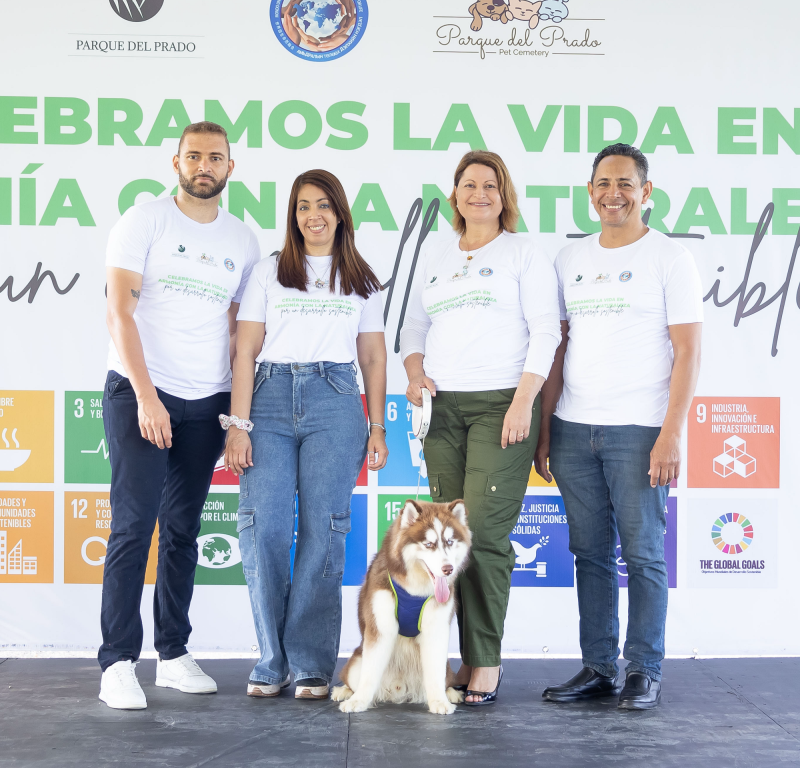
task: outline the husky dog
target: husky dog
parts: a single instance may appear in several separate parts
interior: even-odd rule
[[[463,701],[463,694],[451,687],[455,678],[448,661],[450,625],[455,609],[452,588],[459,572],[466,563],[471,542],[465,505],[461,499],[448,504],[416,502],[409,499],[399,516],[387,532],[380,550],[371,564],[360,592],[358,610],[362,643],[342,670],[341,679],[344,684],[333,689],[332,698],[339,702],[342,713],[366,711],[374,702],[426,703],[433,714],[453,714],[456,703]]]

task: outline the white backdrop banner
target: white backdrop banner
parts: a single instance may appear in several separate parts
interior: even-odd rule
[[[410,9],[382,0],[74,0],[68,3],[6,3],[1,31],[0,146],[0,653],[86,651],[98,647],[100,587],[110,520],[108,451],[101,424],[106,352],[104,251],[109,230],[128,207],[173,192],[172,156],[184,125],[208,118],[228,128],[236,167],[221,204],[255,230],[264,255],[281,247],[289,187],[296,174],[319,166],[340,176],[352,205],[359,247],[385,285],[386,344],[389,351],[388,467],[377,474],[362,473],[352,501],[353,529],[348,538],[342,650],[358,644],[355,604],[358,587],[386,529],[427,469],[412,431],[397,338],[421,242],[449,228],[451,173],[465,150],[485,147],[503,155],[520,195],[521,227],[554,258],[561,246],[600,228],[585,189],[594,153],[613,141],[635,143],[649,156],[655,189],[646,213],[649,225],[681,240],[695,255],[706,293],[702,372],[685,433],[683,473],[671,492],[665,532],[670,591],[666,649],[672,655],[800,654],[797,601],[798,471],[800,297],[795,267],[800,221],[800,106],[790,78],[800,67],[791,0],[773,0],[767,17],[742,0],[717,3],[545,0],[535,15],[532,2],[438,0]],[[504,642],[505,653],[579,653],[574,567],[561,495],[533,474],[511,540],[517,556]],[[219,470],[204,510],[192,618],[193,651],[251,653],[256,643],[236,535],[237,478]],[[620,556],[618,567],[626,612],[626,566]],[[143,616],[150,623],[151,585],[145,589]],[[152,550],[146,583],[154,583],[156,549]]]

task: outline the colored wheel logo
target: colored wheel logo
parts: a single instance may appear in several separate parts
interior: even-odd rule
[[[227,270],[232,271],[236,270],[235,269],[235,265],[233,261],[229,258],[228,258],[224,260],[224,264]]]
[[[753,526],[745,516],[737,513],[728,513],[719,517],[713,524],[711,534],[713,544],[721,551],[726,554],[738,554],[744,552],[753,542]]]
[[[487,267],[480,270],[479,273],[482,276],[490,276],[494,273],[492,269]]]
[[[621,282],[625,282],[629,281],[632,277],[632,272],[628,271],[624,271],[619,275],[619,279]]]
[[[360,41],[367,27],[368,17],[367,0],[271,0],[270,23],[274,33],[283,47],[296,56],[311,61],[329,61],[345,55]]]

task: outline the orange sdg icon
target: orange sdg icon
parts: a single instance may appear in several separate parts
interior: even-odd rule
[[[52,492],[11,491],[0,491],[0,583],[53,583],[54,520]]]
[[[695,397],[688,419],[688,488],[780,488],[780,397]]]
[[[78,492],[65,492],[64,503],[64,582],[68,584],[102,584],[107,545],[110,533],[111,511],[108,492]],[[157,524],[151,543],[145,574],[145,583],[154,585],[156,576],[158,529]]]
[[[52,483],[54,479],[54,393],[50,391],[22,391],[0,390],[0,483]]]

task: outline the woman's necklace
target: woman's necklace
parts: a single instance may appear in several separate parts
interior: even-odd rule
[[[325,279],[322,279],[316,271],[311,263],[307,258],[306,260],[310,268],[314,274],[316,278],[314,284],[316,288],[320,289],[325,287],[329,285],[329,280]],[[330,269],[331,263],[329,263],[325,275]]]
[[[462,236],[464,244],[467,245],[467,252],[466,261],[462,268],[461,272],[455,274],[451,279],[453,281],[462,279],[468,276],[468,271],[470,266],[470,262],[474,259],[474,255],[466,240],[465,236]],[[477,252],[482,246],[473,250]]]

